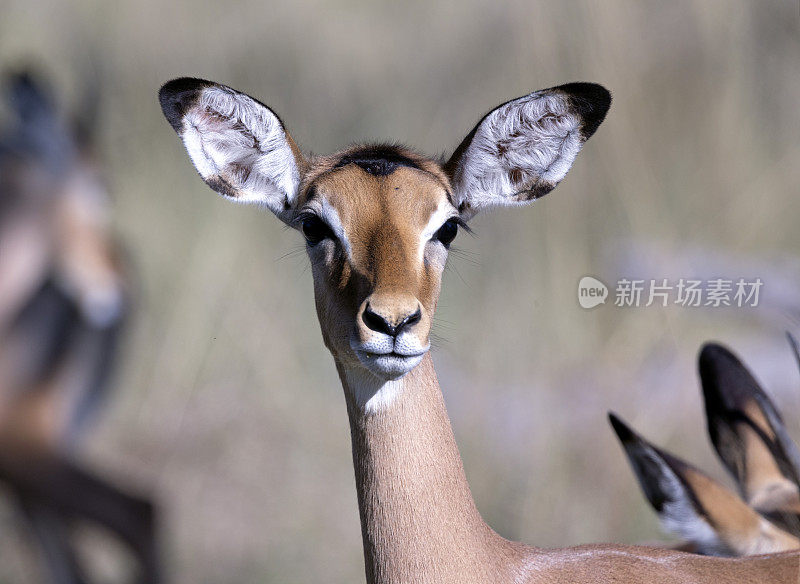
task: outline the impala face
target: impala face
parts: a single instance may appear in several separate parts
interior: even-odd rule
[[[339,362],[348,365],[361,365],[381,378],[392,379],[401,376],[417,365],[430,346],[429,335],[447,252],[462,220],[452,202],[449,181],[439,166],[408,151],[387,147],[352,148],[342,154],[320,161],[304,186],[296,218],[292,221],[305,236],[314,276],[316,305],[326,344]]]
[[[317,311],[325,342],[340,368],[366,370],[382,381],[397,379],[415,367],[429,349],[429,335],[449,246],[465,223],[483,208],[528,203],[551,191],[565,175],[581,147],[601,123],[610,104],[610,94],[598,85],[579,83],[536,92],[501,105],[485,116],[444,165],[403,148],[383,145],[356,146],[332,156],[305,158],[272,110],[248,96],[213,82],[183,78],[166,83],[159,95],[163,112],[180,137],[202,178],[217,192],[236,201],[260,203],[304,235],[313,271]]]

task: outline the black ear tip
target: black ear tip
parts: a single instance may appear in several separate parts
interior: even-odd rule
[[[165,83],[161,88],[159,92],[159,96],[179,93],[196,91],[213,85],[213,83],[203,79],[187,77],[182,77],[173,79]]]
[[[717,361],[721,359],[730,359],[734,354],[725,346],[715,342],[707,342],[702,345],[699,354],[699,361]]]
[[[607,112],[610,106],[612,98],[611,94],[606,88],[599,84],[587,82],[574,82],[560,86],[562,90],[574,97],[585,99],[595,104],[598,109]]]
[[[163,112],[170,124],[176,131],[180,131],[182,124],[182,118],[186,110],[194,103],[202,89],[214,85],[210,82],[205,80],[186,77],[174,79],[164,84],[159,91],[159,101]]]
[[[698,359],[698,367],[706,408],[706,413],[709,418],[743,407],[746,402],[763,393],[760,387],[750,372],[734,353],[727,348],[717,343],[707,343],[702,347]]]
[[[636,436],[628,425],[623,422],[614,412],[608,412],[608,418],[612,426],[620,441],[624,443],[634,440]]]
[[[605,118],[609,110],[612,99],[611,93],[604,87],[598,84],[585,82],[576,82],[560,86],[557,88],[569,96],[572,106],[576,110],[583,120],[582,132],[584,139],[588,139],[594,133]]]
[[[742,368],[743,366],[737,357],[726,347],[720,344],[713,342],[708,342],[702,346],[698,356],[698,366],[701,378],[704,383],[711,381],[719,376],[723,371],[728,370],[734,367]]]

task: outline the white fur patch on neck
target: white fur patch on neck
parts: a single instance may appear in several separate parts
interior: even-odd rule
[[[348,369],[345,373],[348,387],[359,409],[369,416],[377,414],[390,408],[404,389],[404,378],[390,381],[381,379],[364,369]]]
[[[563,179],[581,148],[583,141],[580,130],[581,118],[571,109],[568,97],[562,93],[548,91],[533,93],[505,104],[492,111],[479,125],[457,169],[454,182],[457,186],[456,198],[459,204],[468,197],[471,207],[477,209],[489,206],[526,202],[514,200],[513,196],[523,190],[517,180],[522,174],[530,185],[540,180],[555,185]]]
[[[221,177],[236,190],[235,200],[264,204],[276,213],[282,211],[285,203],[291,203],[296,199],[299,182],[299,170],[281,122],[271,110],[249,97],[224,86],[214,86],[203,89],[197,101],[184,115],[181,136],[188,152],[199,173],[206,180]]]

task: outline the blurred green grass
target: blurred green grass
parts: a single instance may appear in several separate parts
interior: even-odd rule
[[[604,418],[614,408],[649,437],[724,479],[707,443],[693,363],[701,342],[714,337],[741,351],[779,403],[797,438],[800,391],[783,329],[797,325],[796,313],[729,310],[579,308],[575,283],[586,273],[610,280],[609,253],[621,246],[659,279],[671,268],[643,250],[660,249],[656,258],[682,258],[697,249],[723,252],[735,260],[745,255],[766,271],[798,249],[800,97],[797,4],[789,1],[605,2],[326,2],[267,3],[43,1],[3,0],[0,47],[4,65],[38,61],[73,104],[81,95],[80,73],[88,60],[101,68],[104,89],[99,142],[115,197],[117,224],[131,250],[139,275],[138,312],[113,398],[85,447],[92,464],[134,485],[156,485],[165,513],[167,555],[174,582],[362,581],[363,562],[345,409],[331,359],[323,347],[313,307],[310,275],[299,237],[256,209],[226,204],[202,184],[157,106],[156,90],[167,79],[188,74],[220,81],[256,96],[277,110],[302,148],[322,154],[364,139],[396,139],[433,154],[450,151],[488,108],[532,90],[576,80],[601,82],[615,94],[611,113],[559,189],[530,208],[493,213],[474,220],[476,238],[460,237],[447,273],[437,317],[435,359],[476,501],[487,519],[503,535],[540,545],[657,539],[660,534]],[[0,508],[0,581],[31,582],[30,560],[6,505]]]

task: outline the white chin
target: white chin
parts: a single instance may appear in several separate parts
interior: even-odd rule
[[[375,375],[383,379],[390,380],[394,380],[399,378],[406,374],[421,362],[424,353],[418,355],[408,356],[402,356],[394,353],[388,354],[379,354],[369,353],[362,351],[357,351],[358,358],[367,369]]]

